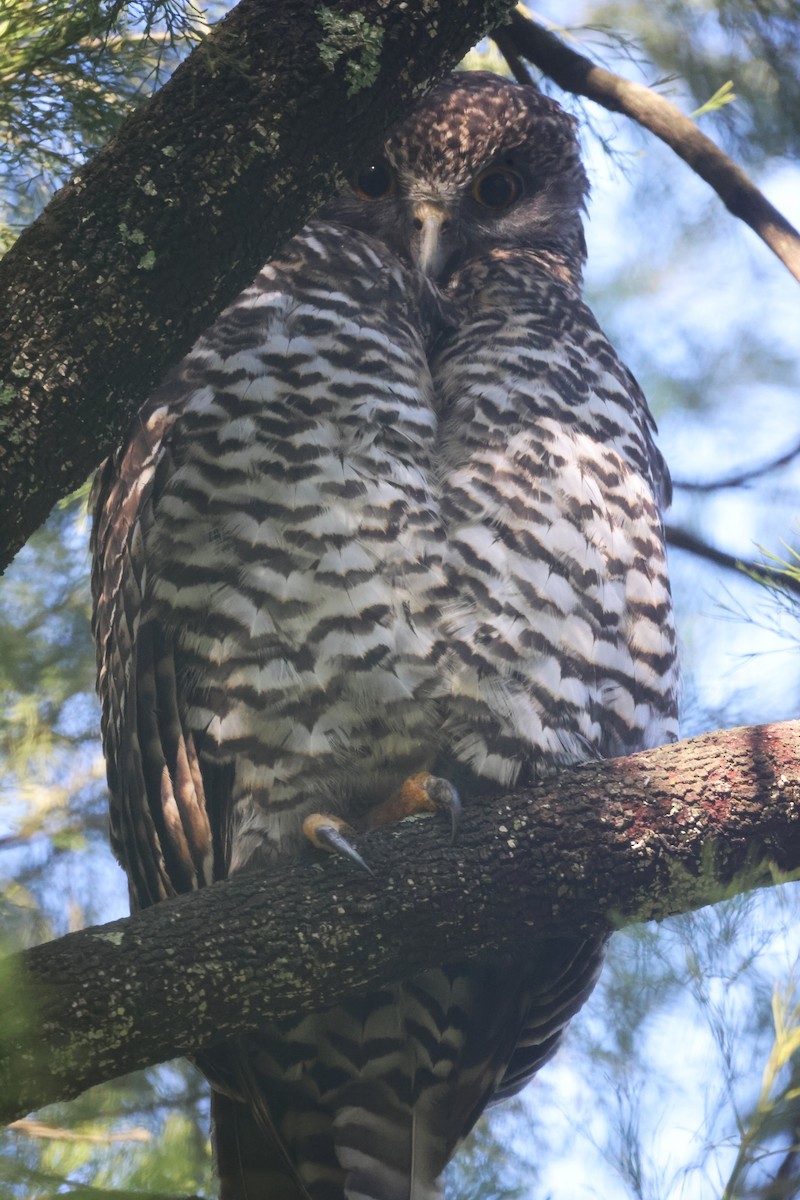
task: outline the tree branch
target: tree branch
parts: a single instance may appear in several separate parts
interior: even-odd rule
[[[740,469],[715,480],[702,482],[672,478],[673,487],[697,493],[708,493],[719,490],[737,488],[782,468],[790,463],[800,455],[800,440],[780,455],[770,461],[752,467]]]
[[[796,595],[800,595],[800,580],[787,572],[781,567],[742,558],[721,550],[686,530],[676,526],[668,525],[664,528],[667,544],[671,547],[683,550],[722,567],[748,577],[755,583]]]
[[[609,110],[625,114],[665,142],[703,179],[714,189],[732,214],[747,223],[783,263],[794,278],[800,281],[800,235],[786,218],[775,208],[736,164],[687,117],[661,95],[642,85],[613,74],[567,46],[548,30],[516,10],[504,32],[519,53],[565,90],[591,99]]]
[[[120,438],[130,417],[163,375],[275,251],[331,193],[355,162],[372,153],[429,79],[455,63],[486,29],[506,16],[510,0],[339,0],[327,7],[314,0],[241,0],[154,96],[131,115],[115,139],[58,194],[0,262],[0,513],[0,570],[47,515],[55,501],[77,487]]]
[[[530,86],[537,86],[534,77],[518,52],[514,41],[508,28],[502,28],[493,32],[492,37],[508,65],[511,72],[518,83]]]
[[[616,926],[683,912],[800,870],[800,722],[715,733],[623,759],[587,764],[514,796],[467,806],[457,845],[451,848],[438,821],[418,821],[358,839],[376,875],[371,877],[336,859],[246,876],[164,903],[128,919],[75,933],[5,960],[0,1076],[1,1116],[10,1120],[52,1100],[70,1098],[93,1083],[224,1040],[267,1019],[334,1003],[344,995],[481,951],[524,955],[531,942],[552,935]]]

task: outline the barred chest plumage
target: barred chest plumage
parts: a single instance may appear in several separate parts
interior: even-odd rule
[[[266,268],[218,326],[212,346],[201,341],[182,369],[186,385],[196,376],[203,385],[187,395],[158,471],[165,477],[146,554],[153,571],[153,616],[175,631],[189,722],[206,757],[221,763],[236,760],[231,805],[233,870],[252,858],[297,852],[302,818],[314,808],[351,814],[429,763],[434,754],[435,694],[442,695],[444,650],[436,601],[444,586],[444,539],[435,477],[436,411],[421,329],[423,324],[410,273],[363,237],[319,223],[292,244],[289,258]],[[328,280],[341,276],[356,281],[343,292],[331,290]]]
[[[677,738],[677,687],[676,643],[660,509],[668,501],[669,477],[653,439],[653,423],[638,385],[611,348],[574,285],[547,253],[499,248],[463,267],[450,281],[447,294],[462,314],[456,329],[437,345],[431,364],[443,417],[437,435],[440,459],[446,464],[440,507],[447,537],[447,570],[458,601],[444,623],[456,663],[450,673],[444,731],[448,754],[470,764],[477,775],[505,786],[584,759],[624,754]]]
[[[571,292],[529,254],[507,252],[465,268],[449,289],[459,320],[452,328],[403,265],[344,230],[313,225],[285,263],[268,266],[217,327],[213,346],[201,341],[181,371],[190,390],[155,471],[159,516],[146,536],[154,617],[175,631],[190,723],[206,757],[236,762],[231,833],[233,864],[296,849],[302,817],[320,806],[353,815],[415,770],[435,768],[474,788],[482,780],[505,786],[562,764],[659,742],[675,734],[674,642],[657,499],[659,462],[642,397],[583,307],[572,327],[547,313],[552,291]],[[346,272],[364,284],[338,293],[324,288],[322,280]],[[507,272],[529,279],[527,292],[507,288]]]

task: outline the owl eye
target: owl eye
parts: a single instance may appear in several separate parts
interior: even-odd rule
[[[387,163],[380,161],[371,164],[359,172],[352,183],[353,191],[361,198],[367,200],[377,200],[385,198],[394,192],[396,184],[394,173]]]
[[[472,196],[482,207],[498,212],[508,209],[517,201],[522,193],[522,180],[516,173],[506,168],[491,167],[478,176],[472,187]]]

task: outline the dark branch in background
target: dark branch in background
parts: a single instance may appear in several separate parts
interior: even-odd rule
[[[510,42],[518,55],[524,57],[565,90],[588,98],[608,109],[626,115],[660,138],[715,190],[731,213],[746,222],[784,264],[791,274],[800,282],[800,235],[788,221],[766,198],[739,167],[669,101],[647,87],[613,74],[567,46],[545,28],[515,10],[508,25],[498,32],[496,39],[500,49]]]
[[[792,1200],[797,1197],[800,1187],[800,1149],[800,1122],[795,1121],[790,1130],[795,1143],[786,1153],[772,1182],[763,1193],[764,1200]]]
[[[667,525],[665,529],[667,544],[672,547],[689,552],[705,560],[750,578],[756,583],[791,594],[800,596],[800,579],[788,574],[780,567],[741,558],[723,551],[681,528]]]
[[[506,61],[517,82],[526,85],[537,86],[532,74],[517,51],[515,44],[507,29],[501,29],[493,32],[493,39]]]
[[[586,764],[514,795],[467,804],[457,843],[451,847],[443,821],[419,820],[358,838],[374,876],[336,859],[248,875],[161,903],[131,918],[75,933],[5,960],[0,980],[0,1116],[9,1121],[51,1100],[71,1098],[91,1084],[213,1044],[303,1009],[320,1009],[352,994],[445,962],[488,952],[518,958],[543,938],[603,929],[691,910],[748,888],[767,885],[800,871],[800,722],[714,733],[626,758]]]
[[[699,482],[673,479],[673,487],[697,493],[707,493],[728,488],[736,488],[773,472],[791,463],[800,453],[800,441],[776,458],[759,466],[740,469],[739,471],[710,482]]]

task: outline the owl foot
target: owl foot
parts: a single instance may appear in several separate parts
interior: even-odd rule
[[[396,823],[409,816],[444,811],[449,814],[451,825],[451,841],[455,840],[459,825],[462,809],[460,798],[454,786],[445,779],[426,772],[420,772],[406,780],[388,799],[373,807],[359,823],[359,828],[372,829]],[[319,813],[312,813],[305,818],[302,828],[304,836],[317,849],[347,857],[372,876],[372,870],[350,842],[349,837],[355,830],[340,817]]]
[[[352,827],[340,818],[319,813],[313,813],[305,818],[302,828],[304,836],[316,848],[331,853],[339,854],[348,858],[369,874],[373,874],[369,866],[348,840],[348,835],[353,833]]]
[[[426,772],[421,772],[410,777],[385,801],[371,809],[364,822],[366,828],[375,828],[395,823],[409,816],[427,812],[445,811],[449,814],[451,825],[451,841],[455,841],[460,822],[462,807],[460,798],[456,789],[449,781]]]

